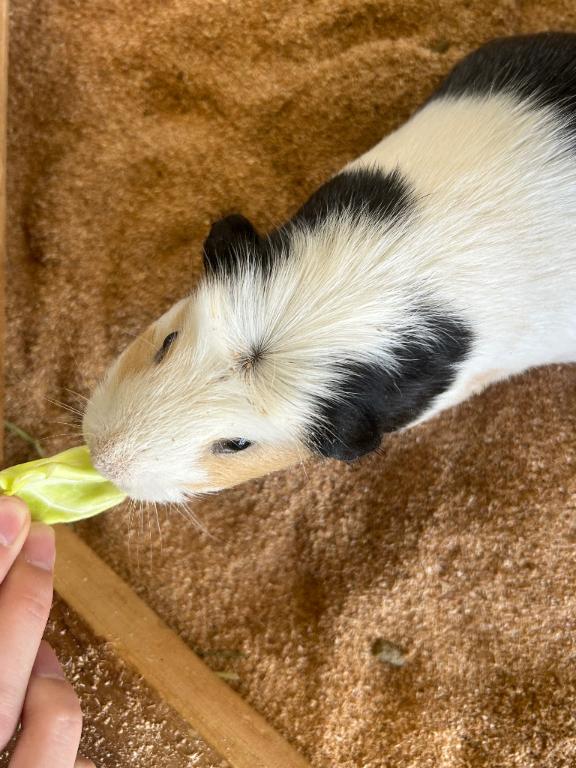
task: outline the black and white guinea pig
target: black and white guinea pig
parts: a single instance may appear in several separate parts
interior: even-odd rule
[[[492,41],[467,57],[452,71],[436,93],[401,127],[322,186],[288,222],[264,237],[243,216],[233,215],[213,225],[205,244],[205,276],[192,294],[171,308],[124,351],[88,401],[83,430],[97,468],[135,499],[178,502],[193,494],[218,490],[290,465],[313,454],[350,461],[378,448],[384,434],[415,425],[462,401],[493,382],[535,366],[576,360],[576,34],[547,33]]]

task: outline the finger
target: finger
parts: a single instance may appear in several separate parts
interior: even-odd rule
[[[24,502],[14,497],[0,496],[0,583],[3,581],[20,550],[27,536],[30,524],[30,514]]]
[[[32,672],[22,714],[22,729],[9,768],[73,768],[75,764],[82,730],[82,714],[78,699],[72,687],[66,680],[62,669],[53,651],[46,642],[42,641]]]
[[[5,747],[19,720],[30,675],[51,607],[53,588],[53,568],[55,555],[54,532],[47,526],[35,523],[31,526],[29,535],[12,568],[0,588],[0,752]]]
[[[74,768],[96,768],[95,764],[92,761],[85,758],[78,758],[74,766]]]

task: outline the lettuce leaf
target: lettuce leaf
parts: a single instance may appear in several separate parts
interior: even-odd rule
[[[32,519],[50,524],[73,522],[96,515],[122,502],[127,496],[101,475],[92,465],[87,446],[81,446],[64,451],[54,456],[35,460],[0,471],[0,494],[16,495],[25,501],[31,511]]]

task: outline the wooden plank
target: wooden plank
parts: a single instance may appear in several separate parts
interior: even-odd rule
[[[4,403],[4,368],[5,324],[5,274],[6,252],[6,141],[7,119],[7,83],[8,61],[8,0],[0,0],[0,424],[3,425]],[[0,466],[3,460],[3,428],[0,428]]]
[[[87,624],[96,634],[111,643],[121,658],[133,667],[163,699],[190,724],[192,728],[234,768],[310,768],[308,763],[255,711],[223,681],[210,670],[188,647],[132,590],[115,572],[111,569],[66,525],[56,526],[57,544],[56,590],[65,601]]]

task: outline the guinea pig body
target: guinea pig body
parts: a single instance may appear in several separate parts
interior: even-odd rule
[[[178,502],[193,493],[217,490],[289,465],[313,453],[350,461],[378,447],[384,434],[414,425],[463,400],[493,382],[535,366],[576,360],[576,34],[543,34],[493,41],[465,59],[408,122],[321,187],[287,224],[262,237],[243,216],[231,216],[214,225],[205,244],[205,277],[193,294],[173,307],[123,353],[90,399],[85,416],[85,435],[97,467],[136,499]]]

